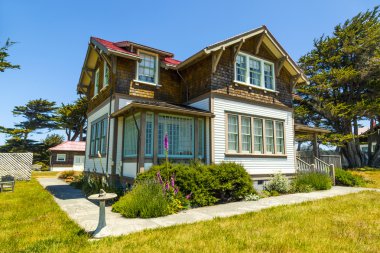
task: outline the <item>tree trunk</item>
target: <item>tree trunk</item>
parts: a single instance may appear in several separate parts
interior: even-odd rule
[[[341,148],[342,155],[347,159],[349,168],[356,168],[363,167],[363,163],[360,147],[358,150],[356,143],[354,139],[353,140],[347,143],[342,147]]]
[[[373,134],[373,126],[374,120],[372,119],[370,119],[370,133],[367,138],[368,152],[368,158],[367,165],[371,164],[373,160],[373,154],[374,150],[372,150],[372,146],[373,136],[374,132]]]

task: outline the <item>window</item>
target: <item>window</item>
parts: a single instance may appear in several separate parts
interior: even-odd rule
[[[57,154],[57,158],[56,161],[61,162],[65,162],[66,160],[66,154]]]
[[[276,153],[283,154],[284,154],[284,131],[283,122],[276,121],[275,125],[276,135]]]
[[[251,153],[251,146],[252,148],[251,141],[251,118],[249,117],[241,117],[241,126],[242,144],[242,152],[246,152]]]
[[[108,86],[109,82],[109,68],[107,63],[105,61],[104,63],[104,72],[103,83],[103,87],[104,87]]]
[[[203,158],[204,156],[204,137],[205,139],[204,130],[204,120],[205,119],[201,118],[199,119],[198,120],[198,146],[199,144],[198,151],[198,158]]]
[[[238,152],[238,144],[239,146],[238,137],[238,116],[236,115],[228,115],[228,151],[233,151]]]
[[[194,122],[193,118],[162,114],[160,114],[158,120],[158,157],[165,157],[164,140],[165,133],[168,135],[168,142],[169,146],[168,155],[169,157],[178,158],[189,158],[193,157],[194,144],[193,132],[194,126]]]
[[[157,63],[157,56],[149,54],[141,53],[140,52],[140,57],[142,58],[141,62],[138,63],[138,80],[141,81],[150,83],[155,84],[157,83],[158,68]]]
[[[253,59],[250,58],[249,61],[249,74],[250,78],[249,83],[253,85],[260,86],[261,86],[261,65],[260,61]]]
[[[95,73],[94,86],[94,95],[95,97],[98,93],[99,89],[99,69],[97,69]]]
[[[108,118],[106,117],[101,118],[103,119],[95,120],[95,121],[91,123],[90,144],[90,155],[93,156],[97,156],[99,151],[103,156],[107,153],[106,146],[107,148],[106,144],[108,125]]]
[[[265,120],[265,133],[266,149],[266,153],[274,153],[274,132],[273,121],[271,120]]]
[[[227,152],[233,153],[254,154],[266,154],[271,155],[276,154],[280,155],[285,153],[285,149],[284,122],[280,120],[266,119],[258,118],[253,116],[249,116],[232,114],[227,114],[227,130],[226,137],[227,135],[226,146]],[[241,145],[238,144],[241,140]]]
[[[135,117],[131,116],[126,118],[125,120],[124,129],[124,152],[123,150],[124,157],[129,157],[136,156],[137,154],[138,135],[138,131],[137,127],[140,127],[140,116],[138,113]],[[136,124],[137,122],[137,126],[136,128]],[[135,121],[136,118],[136,123]]]
[[[146,116],[146,132],[145,151],[145,155],[148,156],[152,156],[153,154],[153,133],[154,117],[153,113],[147,113]]]
[[[273,63],[255,57],[244,53],[239,53],[236,58],[235,67],[235,81],[246,84],[247,85],[259,87],[265,89],[271,90],[275,90],[274,65]]]
[[[264,72],[265,88],[269,89],[273,89],[273,66],[272,64],[264,63]]]
[[[263,121],[262,119],[254,118],[254,153],[258,153],[262,154],[264,150],[263,149]]]
[[[246,57],[242,56],[243,55],[238,55],[236,61],[236,77],[238,81],[245,82],[246,76]]]

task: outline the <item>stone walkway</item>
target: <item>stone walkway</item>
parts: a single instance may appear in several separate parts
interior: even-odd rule
[[[164,217],[145,219],[129,219],[122,217],[120,214],[111,212],[111,207],[106,207],[106,216],[109,236],[116,236],[128,234],[148,229],[163,227],[186,223],[192,223],[200,221],[209,220],[218,217],[225,217],[252,212],[276,206],[292,204],[349,194],[372,189],[362,188],[342,187],[336,186],[329,190],[307,193],[299,193],[261,199],[257,201],[244,201],[192,209]],[[86,199],[85,195],[79,190],[73,188],[63,181],[55,178],[37,178],[42,186],[52,193],[56,202],[69,216],[72,219],[88,232],[94,231],[98,221],[99,207],[95,204]]]

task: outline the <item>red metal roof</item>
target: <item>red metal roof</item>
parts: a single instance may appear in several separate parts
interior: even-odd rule
[[[125,41],[121,42],[112,42],[102,39],[94,37],[92,37],[90,38],[96,41],[108,49],[119,52],[132,55],[135,56],[139,56],[136,54],[126,50],[121,47],[117,46],[120,45],[122,45],[124,43],[134,43],[132,42]],[[181,62],[179,61],[169,57],[165,57],[163,61],[164,63],[172,65],[177,65]],[[170,53],[160,50],[160,51],[170,54]],[[146,46],[144,46],[148,48],[150,47]]]
[[[54,147],[48,149],[51,151],[85,151],[86,142],[84,141],[66,141]]]

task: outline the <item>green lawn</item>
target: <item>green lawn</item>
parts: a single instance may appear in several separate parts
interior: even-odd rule
[[[380,188],[380,169],[370,168],[362,168],[351,172],[354,174],[360,175],[364,177],[365,179],[369,181],[370,182],[366,184],[366,187],[371,188]]]
[[[45,191],[34,178],[31,182],[17,182],[15,193],[0,193],[0,252],[158,252],[234,252],[239,251],[254,252],[377,252],[380,248],[380,193],[374,192],[366,192],[312,202],[289,206],[276,207],[259,212],[229,218],[217,219],[210,221],[146,231],[116,238],[108,238],[97,241],[89,241],[87,235],[58,208],[50,194]]]

